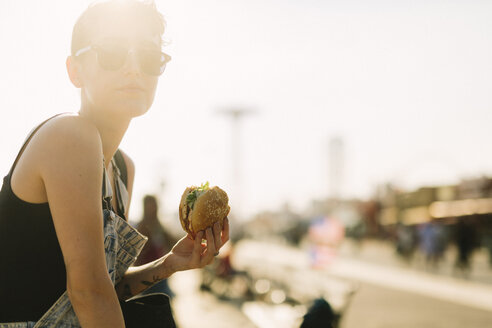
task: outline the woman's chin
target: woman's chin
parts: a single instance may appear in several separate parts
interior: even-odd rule
[[[146,104],[137,103],[139,104],[133,104],[128,102],[126,103],[121,105],[114,109],[115,115],[123,115],[131,119],[132,118],[141,116],[145,114],[149,109],[151,107]]]

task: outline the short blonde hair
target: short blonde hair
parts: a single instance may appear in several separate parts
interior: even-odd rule
[[[117,15],[123,15],[129,19],[139,21],[143,21],[151,25],[151,29],[159,36],[161,47],[163,42],[162,38],[165,28],[166,23],[164,17],[157,9],[154,0],[107,0],[103,1],[97,1],[93,3],[83,12],[74,25],[72,33],[71,52],[73,56],[79,49],[89,45],[91,39],[97,32],[97,25],[106,18]]]

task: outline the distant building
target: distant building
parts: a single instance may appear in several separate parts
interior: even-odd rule
[[[383,206],[379,215],[379,223],[384,226],[393,225],[400,222],[406,225],[410,225],[424,223],[433,220],[446,220],[464,217],[482,215],[492,215],[492,178],[484,178],[463,180],[460,184],[455,185],[428,187],[422,187],[417,190],[408,192],[404,192],[393,190],[391,195],[385,195],[386,199],[382,202]]]

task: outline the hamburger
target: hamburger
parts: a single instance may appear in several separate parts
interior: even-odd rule
[[[222,226],[224,218],[226,218],[230,210],[227,193],[217,186],[210,187],[208,182],[199,187],[195,186],[187,187],[182,195],[179,207],[179,217],[183,229],[194,237],[195,237],[198,232],[213,226],[217,221]]]

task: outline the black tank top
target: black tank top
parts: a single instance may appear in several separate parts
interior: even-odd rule
[[[0,194],[0,322],[37,321],[66,290],[66,272],[61,250],[57,238],[50,210],[48,203],[35,204],[23,201],[14,194],[11,188],[11,176],[17,162],[25,147],[33,135],[46,121],[32,131],[18,155],[9,173],[4,177],[3,184]],[[118,149],[115,160],[120,169],[122,178],[126,186],[126,166],[122,156]],[[122,213],[118,214],[123,217]]]

